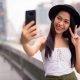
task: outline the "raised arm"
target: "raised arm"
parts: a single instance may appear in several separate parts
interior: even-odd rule
[[[25,51],[29,56],[33,56],[39,49],[40,51],[41,46],[45,43],[46,39],[45,37],[41,37],[37,38],[33,45],[31,46],[29,43],[29,41],[33,39],[34,37],[34,35],[35,37],[37,33],[37,29],[36,24],[35,26],[33,21],[31,22],[25,26],[23,26],[21,37],[21,42]]]
[[[72,28],[69,29],[71,34],[71,39],[73,44],[75,48],[76,54],[76,64],[75,68],[78,73],[80,73],[80,36],[78,36],[77,31],[77,24],[75,27],[74,34],[71,29]]]

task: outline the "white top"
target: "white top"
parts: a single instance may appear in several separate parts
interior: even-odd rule
[[[44,63],[45,76],[48,75],[60,76],[63,75],[68,74],[74,71],[73,70],[71,67],[71,53],[69,49],[70,48],[54,48],[54,51],[52,51],[52,56],[50,57],[46,60],[45,59],[45,55],[44,57],[45,51],[45,50],[42,51],[43,65]]]

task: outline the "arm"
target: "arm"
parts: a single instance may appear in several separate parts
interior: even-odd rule
[[[28,44],[30,43],[26,43],[24,44],[25,43],[22,44],[25,51],[29,56],[33,56],[38,50],[41,50],[39,49],[43,47],[42,46],[45,42],[45,37],[39,37],[32,46],[30,45]]]
[[[80,73],[80,36],[78,36],[77,31],[77,24],[75,27],[74,34],[71,29],[72,28],[69,29],[71,34],[71,40],[75,48],[76,54],[76,63],[75,68],[78,73]]]
[[[40,51],[40,47],[43,46],[41,45],[45,43],[46,39],[46,37],[41,37],[37,38],[33,45],[31,46],[28,42],[34,38],[34,37],[37,33],[37,29],[36,24],[35,26],[33,21],[28,24],[23,26],[21,37],[21,39],[20,40],[23,47],[25,51],[29,56],[33,56],[39,49]]]
[[[80,44],[79,42],[79,46],[78,46],[75,48],[76,52],[76,67],[75,68],[78,73],[80,73]]]

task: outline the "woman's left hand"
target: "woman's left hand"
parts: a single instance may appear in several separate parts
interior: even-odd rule
[[[80,46],[80,37],[77,33],[77,25],[76,25],[74,30],[74,34],[71,29],[70,27],[69,29],[71,36],[71,40],[73,44],[75,47],[76,48]]]

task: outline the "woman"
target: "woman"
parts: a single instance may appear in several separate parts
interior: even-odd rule
[[[62,5],[56,5],[51,8],[49,12],[49,17],[51,21],[51,24],[50,31],[47,38],[43,36],[44,37],[40,37],[36,39],[35,43],[31,46],[27,43],[31,40],[32,40],[37,33],[37,28],[34,21],[30,22],[29,24],[25,25],[22,31],[21,42],[23,46],[24,49],[29,56],[33,56],[38,50],[40,50],[43,58],[43,62],[45,73],[46,80],[77,80],[76,76],[73,70],[73,68],[74,66],[76,70],[79,74],[80,72],[80,48],[79,50],[80,46],[80,38],[77,34],[77,26],[78,28],[80,24],[79,20],[80,22],[80,15],[78,13],[71,5],[64,4]]]

